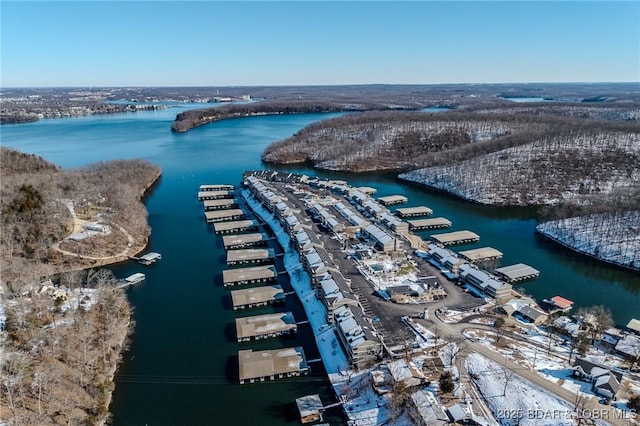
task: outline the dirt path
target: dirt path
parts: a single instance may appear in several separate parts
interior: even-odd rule
[[[95,261],[96,261],[103,265],[105,264],[114,263],[124,260],[131,256],[133,256],[143,248],[134,247],[135,240],[132,236],[126,229],[119,225],[115,225],[127,238],[127,247],[117,254],[109,256],[90,256],[68,251],[60,248],[60,244],[71,235],[82,232],[84,228],[90,221],[78,218],[76,214],[71,200],[60,200],[68,209],[72,218],[72,231],[62,240],[56,243],[52,244],[51,248],[67,256]]]

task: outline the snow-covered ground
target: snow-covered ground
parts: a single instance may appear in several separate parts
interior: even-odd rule
[[[253,211],[266,223],[270,226],[278,241],[285,251],[283,262],[290,277],[290,283],[301,301],[315,336],[317,345],[327,372],[331,375],[348,369],[349,363],[342,347],[336,336],[334,326],[327,325],[326,316],[326,309],[320,300],[315,297],[308,274],[304,272],[298,253],[291,248],[289,236],[274,216],[269,212],[245,190],[241,193]]]
[[[503,367],[474,352],[467,357],[465,365],[487,404],[498,421],[503,425],[572,425],[576,424],[573,420],[574,409],[570,404],[555,397],[537,387],[517,374],[507,371]]]
[[[640,211],[633,211],[610,214],[600,214],[570,218],[543,223],[537,226],[536,230],[546,236],[581,253],[585,253],[611,263],[633,268],[640,269]]]

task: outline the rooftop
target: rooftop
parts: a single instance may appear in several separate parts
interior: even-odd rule
[[[475,249],[462,251],[458,252],[462,257],[470,261],[477,261],[487,259],[498,259],[502,257],[503,253],[491,247],[483,247]]]
[[[267,235],[260,233],[251,233],[247,234],[224,236],[222,237],[224,247],[243,245],[264,241],[268,239]]]
[[[446,245],[460,243],[470,241],[478,241],[480,237],[476,233],[466,230],[461,231],[456,231],[448,233],[436,234],[431,235],[431,238],[440,243]]]
[[[401,216],[412,216],[431,215],[433,212],[433,210],[425,206],[418,206],[416,207],[399,208],[395,211]]]
[[[532,267],[522,263],[516,264],[495,269],[497,273],[505,277],[510,282],[539,276],[539,271]]]
[[[296,329],[297,327],[295,320],[291,312],[276,313],[237,318],[235,319],[236,324],[237,336],[240,339],[254,338],[260,336],[275,333],[279,333]]]
[[[277,274],[274,265],[269,265],[267,266],[261,266],[245,268],[231,269],[223,270],[223,284],[242,282],[247,281],[264,280],[276,277]]]
[[[294,347],[271,350],[256,351],[250,350],[242,350],[238,352],[239,364],[239,375],[241,381],[264,377],[268,377],[280,374],[297,373],[308,368],[306,362],[304,352],[302,347]]]
[[[243,220],[239,221],[234,221],[219,223],[215,223],[214,226],[216,233],[223,232],[232,232],[236,230],[245,229],[252,227],[256,227],[259,225],[257,221],[253,220]]]
[[[270,259],[275,257],[275,253],[273,249],[267,248],[262,249],[247,249],[229,250],[227,253],[227,262],[232,263],[245,261],[262,260]]]
[[[274,285],[272,286],[264,286],[246,289],[236,290],[232,291],[231,293],[233,305],[235,307],[258,304],[270,302],[285,298],[286,297],[280,285]]]

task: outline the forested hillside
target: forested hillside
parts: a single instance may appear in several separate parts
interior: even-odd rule
[[[640,189],[640,132],[600,131],[589,129],[576,129],[570,132],[536,138],[526,144],[502,150],[463,161],[446,165],[424,168],[402,174],[400,178],[452,193],[466,199],[485,204],[502,205],[552,205],[567,201],[580,205],[599,204],[620,193],[627,197],[630,190]]]
[[[90,267],[125,259],[112,257],[124,249],[143,250],[150,232],[147,222],[147,211],[141,200],[145,190],[160,176],[160,171],[156,166],[141,160],[124,160],[93,164],[83,168],[71,170],[63,170],[39,157],[0,147],[1,180],[0,263],[3,281],[16,291],[20,286],[38,281],[40,277],[72,269]],[[81,229],[83,223],[98,223],[111,230],[103,236],[74,240],[65,240],[66,236]]]

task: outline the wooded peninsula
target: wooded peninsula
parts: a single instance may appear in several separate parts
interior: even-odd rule
[[[108,408],[113,388],[113,378],[131,326],[131,309],[123,290],[117,287],[117,281],[110,271],[87,269],[125,260],[145,248],[150,232],[142,197],[160,176],[160,168],[142,160],[122,160],[93,164],[80,169],[64,170],[40,157],[5,148],[0,148],[2,170],[0,240],[0,265],[5,292],[3,296],[5,336],[2,393],[0,399],[0,409],[13,424],[103,424],[109,417]]]

